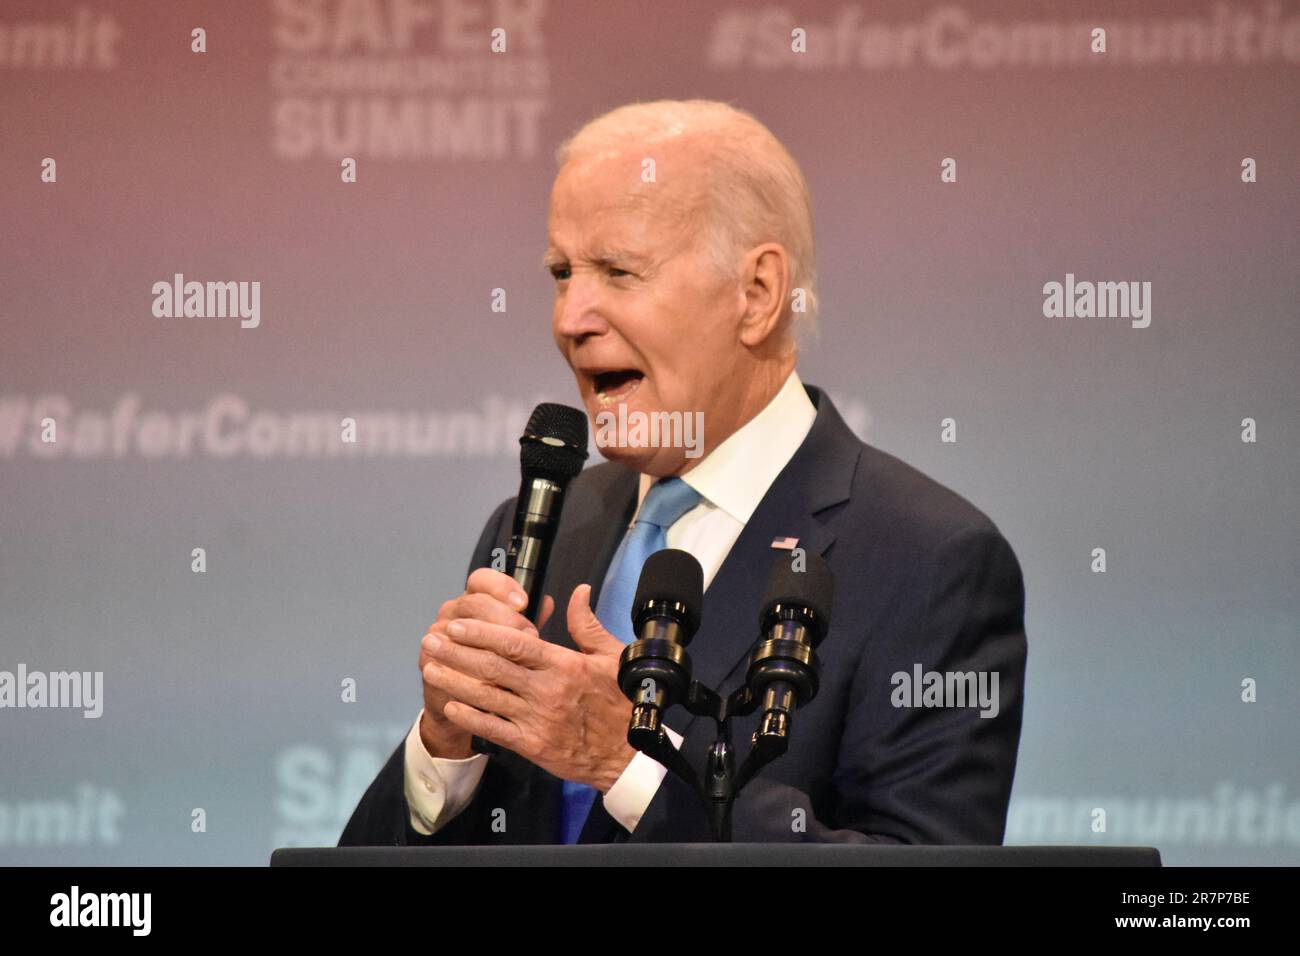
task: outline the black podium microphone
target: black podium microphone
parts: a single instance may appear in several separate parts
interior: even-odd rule
[[[794,709],[810,702],[818,691],[818,664],[813,650],[827,634],[833,595],[833,578],[828,564],[817,554],[806,552],[802,556],[803,568],[796,571],[791,556],[781,555],[772,568],[761,613],[759,642],[752,654],[746,680],[751,693],[760,700],[761,715],[755,739],[766,737],[788,739]]]
[[[538,622],[543,601],[542,589],[551,549],[558,527],[568,482],[579,474],[588,455],[588,419],[584,411],[556,403],[542,403],[535,408],[520,439],[521,479],[510,542],[505,557],[505,572],[517,581],[528,595],[528,605],[523,613],[535,626]],[[476,735],[472,741],[473,750],[480,753],[494,753],[499,748]]]
[[[703,594],[703,571],[698,561],[690,553],[675,549],[665,549],[651,554],[644,563],[631,609],[633,631],[637,638],[621,653],[618,677],[620,688],[634,705],[629,731],[657,732],[662,713],[685,696],[690,685],[691,665],[685,650],[700,625]]]

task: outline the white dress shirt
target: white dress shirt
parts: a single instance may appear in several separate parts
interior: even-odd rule
[[[767,406],[681,477],[701,495],[702,501],[666,530],[668,547],[690,552],[702,565],[706,590],[767,490],[803,442],[817,413],[795,371]],[[405,793],[413,829],[428,836],[452,819],[471,802],[490,756],[477,754],[464,759],[433,758],[426,750],[420,735],[421,710],[405,741]],[[635,829],[668,770],[639,751],[603,798],[605,810],[629,832]],[[643,474],[640,479],[638,511],[655,477]],[[665,727],[674,745],[680,747],[682,736]]]

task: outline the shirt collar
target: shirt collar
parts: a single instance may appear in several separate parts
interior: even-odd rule
[[[776,477],[794,455],[813,425],[816,409],[806,392],[796,371],[792,371],[780,390],[763,409],[681,477],[705,499],[743,524],[747,523]],[[641,474],[639,487],[638,510],[655,479],[653,475]]]

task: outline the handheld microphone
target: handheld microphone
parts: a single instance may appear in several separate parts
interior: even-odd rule
[[[523,615],[537,625],[543,600],[542,588],[552,545],[558,527],[567,483],[580,473],[588,454],[588,421],[586,412],[557,403],[542,403],[535,408],[520,439],[521,480],[511,537],[505,558],[505,572],[516,580],[526,592],[529,601]],[[492,754],[500,749],[489,741],[474,735],[471,746],[474,752]]]
[[[562,509],[566,486],[582,469],[588,454],[588,420],[585,411],[554,403],[542,403],[535,408],[520,439],[522,477],[509,547],[506,554],[506,572],[522,586],[529,598],[525,616],[536,625],[541,609],[543,580]]]
[[[698,561],[688,552],[675,549],[665,549],[653,553],[645,560],[631,609],[633,629],[637,637],[620,656],[618,680],[623,693],[635,704],[628,732],[658,733],[662,713],[685,696],[690,684],[691,664],[685,649],[699,628],[703,596],[703,571]]]
[[[751,693],[760,700],[761,714],[754,740],[787,741],[795,708],[811,702],[818,690],[818,664],[814,650],[827,634],[833,595],[833,578],[828,564],[817,554],[804,552],[804,570],[795,571],[788,555],[779,557],[771,571],[761,614],[759,642],[752,654],[746,680]]]

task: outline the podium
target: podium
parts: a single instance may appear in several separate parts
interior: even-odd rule
[[[554,867],[558,866],[745,867],[1161,867],[1159,850],[1149,847],[1035,846],[938,846],[749,843],[691,844],[589,844],[565,846],[492,846],[287,848],[273,850],[270,867]]]

